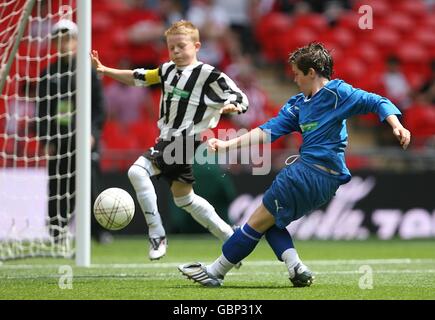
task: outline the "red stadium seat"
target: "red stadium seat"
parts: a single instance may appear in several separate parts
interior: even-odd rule
[[[284,37],[280,39],[276,39],[279,41],[275,44],[279,49],[280,53],[279,57],[284,61],[288,61],[287,60],[289,53],[298,48],[306,45],[311,42],[318,40],[317,34],[310,29],[304,27],[294,28],[289,30],[285,33]]]
[[[119,16],[126,15],[129,9],[129,6],[128,6],[126,1],[114,0],[93,0],[92,3],[92,10],[95,12],[105,12],[109,14],[114,17]]]
[[[418,91],[427,80],[428,76],[425,74],[420,73],[422,72],[417,72],[412,69],[408,70],[406,69],[405,68],[404,73],[409,84],[412,90],[417,91]]]
[[[428,56],[427,52],[424,47],[417,42],[403,42],[398,45],[396,55],[398,56],[402,63],[415,63],[427,65],[428,61]]]
[[[320,39],[321,42],[333,43],[335,47],[339,47],[344,49],[349,48],[353,44],[355,40],[354,35],[349,29],[340,27],[337,27],[329,31],[325,32],[324,32]]]
[[[360,81],[366,74],[367,68],[365,64],[358,58],[352,57],[353,58],[344,59],[336,62],[335,72],[337,77],[342,79],[358,87]]]
[[[155,144],[155,141],[158,136],[158,130],[156,122],[152,120],[141,119],[139,121],[129,124],[128,128],[129,136],[134,137],[133,139],[137,141],[138,146],[142,149],[147,149],[151,147]]]
[[[109,14],[105,12],[95,11],[93,11],[92,18],[92,30],[93,36],[103,36],[108,37],[107,30],[111,30],[113,21]]]
[[[394,10],[410,15],[415,19],[419,19],[426,15],[427,9],[427,8],[423,1],[419,0],[407,1],[408,0],[404,0],[400,1],[396,1],[392,2],[392,7],[393,5]]]
[[[399,32],[404,33],[411,32],[415,26],[414,20],[408,14],[398,11],[394,12],[392,12],[381,21],[380,22],[385,26],[390,27],[394,29]]]
[[[419,87],[430,74],[429,64],[430,60],[429,54],[425,48],[417,42],[403,42],[398,46],[396,54],[400,61],[402,65],[402,70],[407,76],[411,83],[411,85],[415,90]]]
[[[414,32],[410,35],[408,39],[413,40],[419,43],[429,49],[431,48],[435,48],[435,34],[434,30],[435,30],[435,24],[433,29],[431,29],[427,27],[418,27],[420,28],[414,30]]]
[[[425,28],[428,30],[435,30],[435,12],[426,12],[426,14],[422,17],[415,21],[417,23],[419,27]]]
[[[105,123],[103,128],[102,135],[102,139],[105,146],[109,149],[124,149],[129,148],[135,146],[136,142],[132,143],[132,139],[129,139],[126,133],[127,133],[117,121],[110,120]]]
[[[303,27],[308,28],[317,33],[324,32],[328,29],[328,23],[324,15],[319,14],[315,13],[311,13],[307,14],[302,14],[295,16],[294,21],[294,27]]]
[[[266,59],[272,62],[272,61],[278,61],[280,52],[275,43],[279,43],[283,36],[290,28],[292,22],[290,18],[287,14],[277,13],[270,13],[262,18],[259,22],[255,27],[255,33],[258,40],[262,48],[262,52]]]
[[[404,114],[404,124],[411,133],[413,138],[413,144],[417,146],[422,146],[428,138],[431,138],[435,136],[435,106],[427,105],[414,105],[406,110]]]
[[[275,12],[266,15],[259,21],[255,27],[255,32],[257,39],[261,42],[267,42],[270,36],[276,33],[281,33],[289,29],[292,23],[291,18],[286,14]]]
[[[396,51],[398,46],[400,46],[400,36],[398,32],[393,29],[389,27],[382,27],[380,26],[375,29],[377,30],[372,30],[370,37],[371,41],[376,45],[384,57],[393,53]]]
[[[103,128],[103,133],[105,137],[107,134],[107,138],[117,135],[121,132],[121,128],[120,124],[116,121],[112,120],[107,120],[109,121],[106,121]]]
[[[338,21],[338,26],[346,29],[351,30],[356,33],[360,33],[362,31],[359,27],[359,21],[361,16],[357,13],[359,11],[351,11],[343,13],[339,18]]]
[[[345,51],[348,56],[355,56],[359,58],[365,63],[369,64],[371,69],[374,66],[372,65],[382,63],[383,65],[383,59],[379,52],[378,48],[373,43],[369,42],[357,42],[352,47]]]

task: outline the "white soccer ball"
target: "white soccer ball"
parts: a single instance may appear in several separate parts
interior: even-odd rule
[[[135,205],[133,199],[128,192],[120,188],[109,188],[100,193],[94,203],[93,212],[96,219],[100,225],[109,230],[119,230],[127,226],[131,221],[134,215],[135,209]]]

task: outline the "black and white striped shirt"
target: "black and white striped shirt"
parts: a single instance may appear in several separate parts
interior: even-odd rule
[[[134,69],[135,86],[148,86],[157,83],[161,84],[162,92],[160,102],[160,116],[158,122],[158,126],[160,130],[160,138],[165,139],[182,135],[189,131],[188,134],[198,134],[208,128],[213,128],[217,125],[220,118],[220,109],[229,104],[240,106],[244,113],[248,107],[248,98],[226,74],[211,66],[200,62],[178,69],[173,62],[163,63],[157,70]]]

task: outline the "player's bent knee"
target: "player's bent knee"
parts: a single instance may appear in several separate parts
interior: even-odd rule
[[[195,194],[193,190],[191,190],[187,195],[179,197],[174,196],[173,199],[176,206],[180,208],[184,209],[194,202]]]
[[[254,212],[248,220],[247,222],[249,225],[251,227],[258,232],[264,233],[265,232],[271,227],[275,224],[275,219],[274,217],[267,209],[262,203]]]
[[[150,177],[147,171],[143,168],[137,165],[133,165],[129,168],[128,172],[128,176],[130,181],[134,186],[138,182],[144,179],[149,179]]]
[[[171,186],[171,191],[174,198],[179,198],[189,196],[193,191],[192,185],[190,184],[173,181],[172,185]]]

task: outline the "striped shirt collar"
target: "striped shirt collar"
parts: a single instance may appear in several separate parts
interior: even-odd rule
[[[179,67],[176,66],[176,70],[179,71],[192,70],[196,67],[201,64],[203,64],[203,62],[199,61],[196,62],[192,64],[187,66]]]

